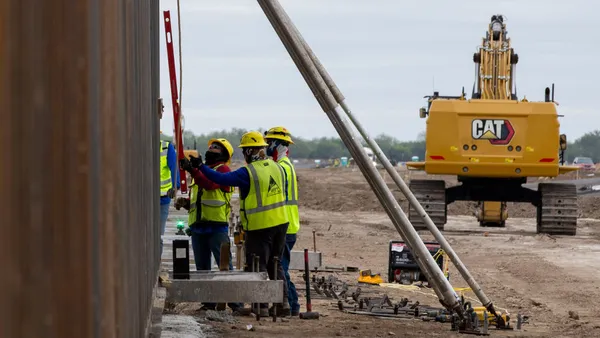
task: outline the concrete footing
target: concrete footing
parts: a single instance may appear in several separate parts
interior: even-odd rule
[[[145,333],[144,337],[149,338],[160,338],[162,330],[162,315],[165,307],[166,291],[164,287],[160,286],[158,282],[156,282],[153,289],[153,304],[151,308],[146,322]]]
[[[190,271],[190,280],[171,279],[166,286],[167,290],[167,302],[177,303],[180,302],[202,302],[223,303],[232,302],[255,303],[278,303],[282,301],[283,297],[283,281],[279,280],[275,281],[267,280],[268,276],[266,273],[239,272],[237,271],[206,271],[194,272]]]
[[[162,331],[162,315],[165,307],[166,291],[164,287],[158,287],[157,290],[156,296],[154,299],[153,307],[151,313],[151,322],[152,324],[147,336],[149,338],[160,338]]]

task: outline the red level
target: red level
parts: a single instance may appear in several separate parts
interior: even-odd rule
[[[166,42],[171,91],[174,122],[175,128],[175,140],[177,148],[178,159],[177,160],[177,165],[179,168],[179,160],[185,157],[184,153],[183,140],[182,136],[183,132],[181,125],[181,114],[179,104],[177,84],[177,77],[175,65],[173,42],[173,37],[172,33],[170,11],[163,11],[164,17]],[[180,189],[181,193],[187,193],[187,187],[186,172],[180,169]]]

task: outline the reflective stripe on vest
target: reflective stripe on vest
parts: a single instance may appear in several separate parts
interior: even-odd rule
[[[202,189],[202,196],[200,202],[202,206],[201,221],[219,222],[226,223],[228,222],[231,210],[230,202],[233,189],[234,188],[230,187],[230,192],[225,192],[219,188],[211,190]],[[215,170],[223,165],[223,163],[211,168]]]
[[[170,169],[167,162],[167,157],[169,142],[161,141],[160,145],[161,149],[160,156],[160,197],[166,196],[168,191],[173,187],[171,173]]]
[[[246,166],[250,177],[250,187],[248,195],[241,202],[241,207],[240,211],[245,214],[241,218],[244,229],[248,231],[258,230],[277,226],[288,222],[286,206],[286,200],[285,173],[280,165],[269,159],[254,162]]]
[[[284,170],[286,175],[287,185],[287,202],[286,206],[289,222],[287,234],[295,234],[299,231],[300,227],[300,223],[298,205],[298,194],[297,177],[293,166],[290,161],[288,157],[282,157],[278,162]]]
[[[190,187],[190,206],[188,214],[188,226],[192,226],[197,220],[197,201],[199,190],[199,189],[198,185],[193,182],[193,183]]]

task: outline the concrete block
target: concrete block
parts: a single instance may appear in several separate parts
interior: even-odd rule
[[[160,323],[152,325],[152,326],[147,336],[149,338],[160,338],[162,335],[162,324]]]
[[[271,303],[281,302],[283,298],[283,281],[275,281],[267,280],[267,273],[262,273],[219,271],[209,272],[190,272],[190,280],[170,280],[167,286],[167,301],[175,303],[180,302],[209,302],[220,303],[233,302],[254,303],[258,302]]]
[[[225,271],[211,270],[199,271],[193,270],[195,271],[190,271],[190,280],[209,280],[232,281],[248,281],[246,280],[259,281],[268,280],[269,278],[267,272],[257,272],[233,271]],[[173,271],[168,271],[169,277],[171,280]]]
[[[151,316],[151,320],[152,324],[156,324],[162,322],[162,314],[164,310],[165,305],[166,293],[166,289],[163,287],[158,287],[156,291],[156,295],[153,302],[153,306]]]
[[[164,309],[165,304],[166,292],[165,288],[159,286],[158,282],[154,284],[153,293],[153,305],[150,311],[149,317],[146,324],[145,331],[145,337],[152,338],[160,338],[161,334],[161,328],[162,316]]]
[[[289,269],[294,270],[305,270],[304,257],[304,251],[297,251],[291,250],[291,256]],[[308,251],[309,258],[309,270],[313,270],[322,266],[322,253],[318,252]]]

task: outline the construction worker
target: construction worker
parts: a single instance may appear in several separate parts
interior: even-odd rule
[[[298,207],[298,187],[295,169],[289,158],[289,146],[294,143],[291,138],[291,134],[285,127],[274,127],[265,132],[265,139],[268,145],[267,150],[267,155],[272,157],[272,159],[281,165],[285,172],[287,184],[287,202],[286,206],[289,223],[286,235],[284,252],[281,261],[288,287],[288,300],[291,310],[291,316],[299,316],[300,306],[296,289],[294,284],[291,280],[289,273],[289,267],[291,255],[291,251],[295,244],[297,237],[296,235],[300,228],[300,223]]]
[[[285,236],[289,222],[286,208],[286,183],[285,174],[281,166],[267,157],[265,149],[267,145],[261,133],[257,131],[250,131],[242,136],[239,146],[242,150],[247,165],[237,170],[227,173],[220,173],[212,169],[207,165],[201,165],[200,169],[208,179],[222,185],[239,186],[241,204],[240,209],[240,216],[243,227],[246,233],[245,247],[246,255],[246,263],[245,270],[250,272],[250,267],[253,262],[253,257],[258,256],[259,260],[259,271],[268,273],[271,279],[275,279],[274,273],[275,257],[282,257],[285,245]],[[277,269],[277,280],[284,280],[284,292],[282,303],[276,305],[278,315],[285,316],[290,316],[290,309],[287,292],[287,285],[280,259],[278,260]],[[260,304],[260,316],[269,316],[268,304]]]
[[[161,140],[160,143],[160,214],[161,230],[160,251],[162,257],[163,247],[163,243],[162,236],[164,236],[170,206],[172,198],[175,196],[176,189],[180,189],[179,174],[177,167],[177,158],[175,150],[171,142]]]
[[[189,211],[188,216],[188,231],[192,239],[192,246],[197,271],[206,270],[211,270],[211,252],[216,262],[220,262],[221,250],[221,244],[230,242],[228,231],[229,227],[228,221],[231,211],[231,199],[233,187],[219,185],[209,180],[205,176],[198,168],[200,164],[198,159],[191,156],[189,161],[186,157],[180,161],[181,168],[189,172],[194,181],[190,188],[190,198],[177,198],[176,208],[182,206]],[[229,164],[233,153],[233,148],[228,140],[220,138],[208,140],[208,149],[205,154],[206,165],[214,170],[223,173],[230,172]],[[241,305],[237,303],[229,303],[229,307],[235,312]],[[216,304],[206,303],[203,308],[215,310]],[[233,270],[231,255],[229,252],[229,270]]]

